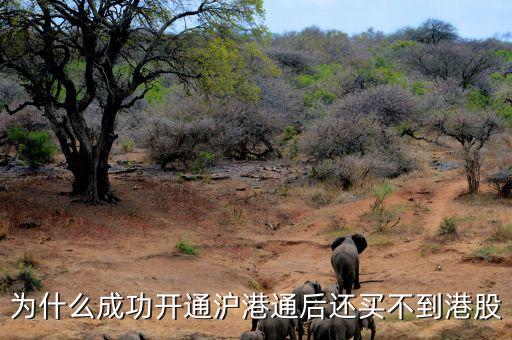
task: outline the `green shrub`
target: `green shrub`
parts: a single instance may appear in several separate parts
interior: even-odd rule
[[[297,134],[297,131],[294,126],[291,126],[289,125],[284,127],[281,138],[281,143],[283,143],[283,144],[289,141],[294,138]]]
[[[7,291],[13,289],[17,291],[30,292],[42,289],[42,282],[36,273],[33,267],[22,263],[18,263],[17,270],[16,274],[12,274],[8,272],[4,272],[3,277],[0,277],[0,291]]]
[[[444,218],[440,225],[439,229],[439,233],[442,235],[453,235],[457,234],[457,228],[455,222],[453,218]]]
[[[121,142],[121,149],[123,153],[129,153],[133,152],[135,145],[134,141],[132,139],[128,138],[127,139],[123,139]]]
[[[185,240],[180,240],[176,245],[176,249],[182,254],[197,256],[199,253],[197,247],[189,243]]]
[[[372,189],[372,193],[375,198],[375,201],[372,207],[372,211],[374,212],[378,210],[382,209],[383,204],[385,199],[393,192],[393,186],[389,183],[386,182],[381,185],[376,186]]]
[[[386,182],[382,184],[377,186],[372,189],[372,193],[375,198],[375,200],[372,206],[370,215],[374,218],[377,223],[376,230],[378,232],[391,232],[400,223],[401,217],[396,218],[395,213],[391,210],[387,209],[384,204],[386,198],[393,193],[394,187],[390,184]]]
[[[253,278],[249,278],[247,281],[247,287],[251,289],[255,292],[260,292],[264,290],[260,282]]]
[[[36,168],[43,164],[51,162],[55,153],[57,148],[46,131],[31,131],[18,127],[12,127],[7,132],[7,137],[8,143],[15,146],[19,156],[24,161],[32,168]]]
[[[424,95],[426,92],[426,82],[418,81],[416,81],[412,83],[411,88],[412,93],[419,96]]]
[[[191,171],[195,173],[203,173],[209,168],[213,166],[215,162],[215,153],[207,151],[203,151],[205,152],[200,152],[199,156],[197,158],[193,163],[191,167]]]
[[[327,105],[332,104],[336,98],[335,94],[327,90],[323,89],[318,89],[311,92],[306,93],[304,97],[304,105],[308,107],[312,106],[316,103],[320,102]]]
[[[498,255],[503,251],[497,247],[493,245],[486,245],[476,250],[471,254],[472,258],[481,260],[487,262],[496,262]]]

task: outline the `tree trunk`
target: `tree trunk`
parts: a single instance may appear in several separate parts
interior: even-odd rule
[[[92,204],[98,204],[102,202],[114,203],[120,200],[111,193],[108,172],[109,167],[108,162],[108,158],[113,141],[103,143],[102,147],[96,146],[93,147],[92,155],[88,155],[83,148],[77,148],[75,138],[68,138],[68,134],[62,133],[62,130],[54,129],[68,164],[68,169],[73,173],[72,195],[83,197],[85,202]]]
[[[68,159],[68,168],[73,173],[74,179],[72,184],[73,188],[72,194],[76,196],[83,196],[85,203],[98,204],[102,202],[115,203],[120,200],[111,193],[108,171],[109,167],[108,162],[108,154],[104,157],[100,157],[99,153],[97,153],[90,158],[83,154],[74,155],[72,158]]]
[[[120,200],[115,196],[111,192],[108,172],[109,168],[108,159],[112,145],[115,138],[114,136],[111,140],[98,143],[98,145],[93,146],[93,151],[91,156],[88,160],[87,172],[86,176],[87,182],[87,188],[84,197],[84,202],[92,204],[98,204],[102,202],[112,203],[116,203]]]
[[[478,193],[479,189],[480,181],[480,170],[481,166],[480,161],[478,155],[469,155],[466,160],[466,172],[469,189],[469,194],[474,194]]]

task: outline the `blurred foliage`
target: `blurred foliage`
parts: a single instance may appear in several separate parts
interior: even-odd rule
[[[16,126],[10,128],[7,132],[7,139],[10,144],[16,147],[16,149],[21,159],[28,163],[31,168],[36,168],[51,161],[57,149],[57,148],[46,131],[30,131]]]

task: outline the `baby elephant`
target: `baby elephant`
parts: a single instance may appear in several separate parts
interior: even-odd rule
[[[259,331],[246,331],[240,336],[240,340],[265,340],[265,337],[263,332]]]
[[[252,319],[252,327],[251,331],[260,331],[264,336],[264,340],[286,340],[288,335],[290,340],[296,340],[295,329],[296,324],[296,320],[287,318],[271,317],[274,313],[271,307],[267,312],[266,318],[259,320]]]
[[[376,328],[374,320],[372,316],[361,318],[362,314],[360,312],[356,312],[353,319],[339,318],[336,317],[331,319],[315,319],[311,321],[308,334],[308,340],[348,340],[353,338],[355,340],[362,340],[361,332],[363,328],[371,329],[371,339],[374,340],[376,333]]]
[[[326,295],[325,302],[316,304],[315,307],[323,309],[323,318],[314,318],[309,322],[308,331],[308,335],[307,339],[311,340],[311,338],[315,340],[330,340],[329,335],[331,323],[331,316],[336,308],[335,303],[336,305],[337,287],[329,286],[323,290]]]
[[[309,323],[308,334],[307,340],[330,340],[330,335],[331,319],[329,318],[324,319],[316,318]]]
[[[351,339],[358,340],[362,340],[361,330],[364,328],[371,330],[371,340],[375,340],[376,331],[376,327],[374,319],[371,315],[367,317],[363,318],[361,312],[355,312],[355,319],[335,318],[331,319],[330,331],[330,335],[329,340],[346,340]]]
[[[367,246],[367,242],[363,235],[359,234],[355,234],[347,237],[339,237],[331,244],[331,248],[333,251],[331,258],[331,263],[336,275],[336,277],[338,288],[340,295],[345,289],[345,294],[351,294],[352,288],[356,289],[360,289],[359,272],[359,254],[365,250]]]

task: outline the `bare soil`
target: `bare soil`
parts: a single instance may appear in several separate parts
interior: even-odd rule
[[[37,262],[37,271],[43,278],[43,289],[28,296],[40,299],[45,291],[60,292],[64,300],[70,302],[81,292],[91,297],[93,311],[98,312],[99,297],[116,291],[124,296],[145,293],[150,297],[160,293],[244,293],[259,288],[270,294],[288,292],[307,279],[319,280],[324,286],[334,282],[329,244],[335,237],[356,232],[365,233],[371,245],[361,256],[362,280],[382,280],[382,283],[365,283],[356,294],[377,293],[498,293],[502,301],[501,321],[420,321],[413,318],[377,320],[377,339],[512,338],[512,258],[506,254],[500,255],[499,264],[467,260],[468,256],[485,244],[494,221],[512,222],[512,201],[495,198],[491,188],[485,186],[477,197],[462,196],[466,186],[464,175],[458,170],[441,171],[433,170],[393,180],[395,191],[385,204],[401,219],[395,230],[376,234],[374,221],[367,216],[373,201],[369,194],[356,194],[349,200],[335,200],[322,207],[313,207],[309,200],[313,189],[304,178],[304,169],[280,163],[238,163],[215,168],[212,175],[178,180],[177,175],[143,165],[133,171],[114,170],[111,184],[122,201],[119,205],[85,206],[62,193],[70,188],[70,176],[63,170],[55,166],[35,174],[4,170],[0,183],[0,211],[7,212],[10,228],[7,239],[0,241],[0,268],[10,268],[17,258],[27,254]],[[117,336],[131,330],[141,331],[151,339],[186,339],[197,333],[214,338],[236,338],[250,327],[250,321],[241,320],[242,311],[230,311],[225,321],[186,320],[179,312],[179,320],[157,320],[135,321],[128,317],[123,320],[70,319],[67,307],[63,308],[63,320],[43,320],[40,312],[34,320],[10,319],[17,306],[11,302],[12,292],[0,294],[0,339],[71,339],[103,334]],[[444,217],[455,217],[459,229],[456,237],[445,240],[437,236],[439,225]],[[174,245],[183,239],[198,247],[199,256],[188,256],[177,253]],[[142,161],[145,157],[140,153],[115,157]],[[21,228],[22,223],[35,223],[35,228]]]

